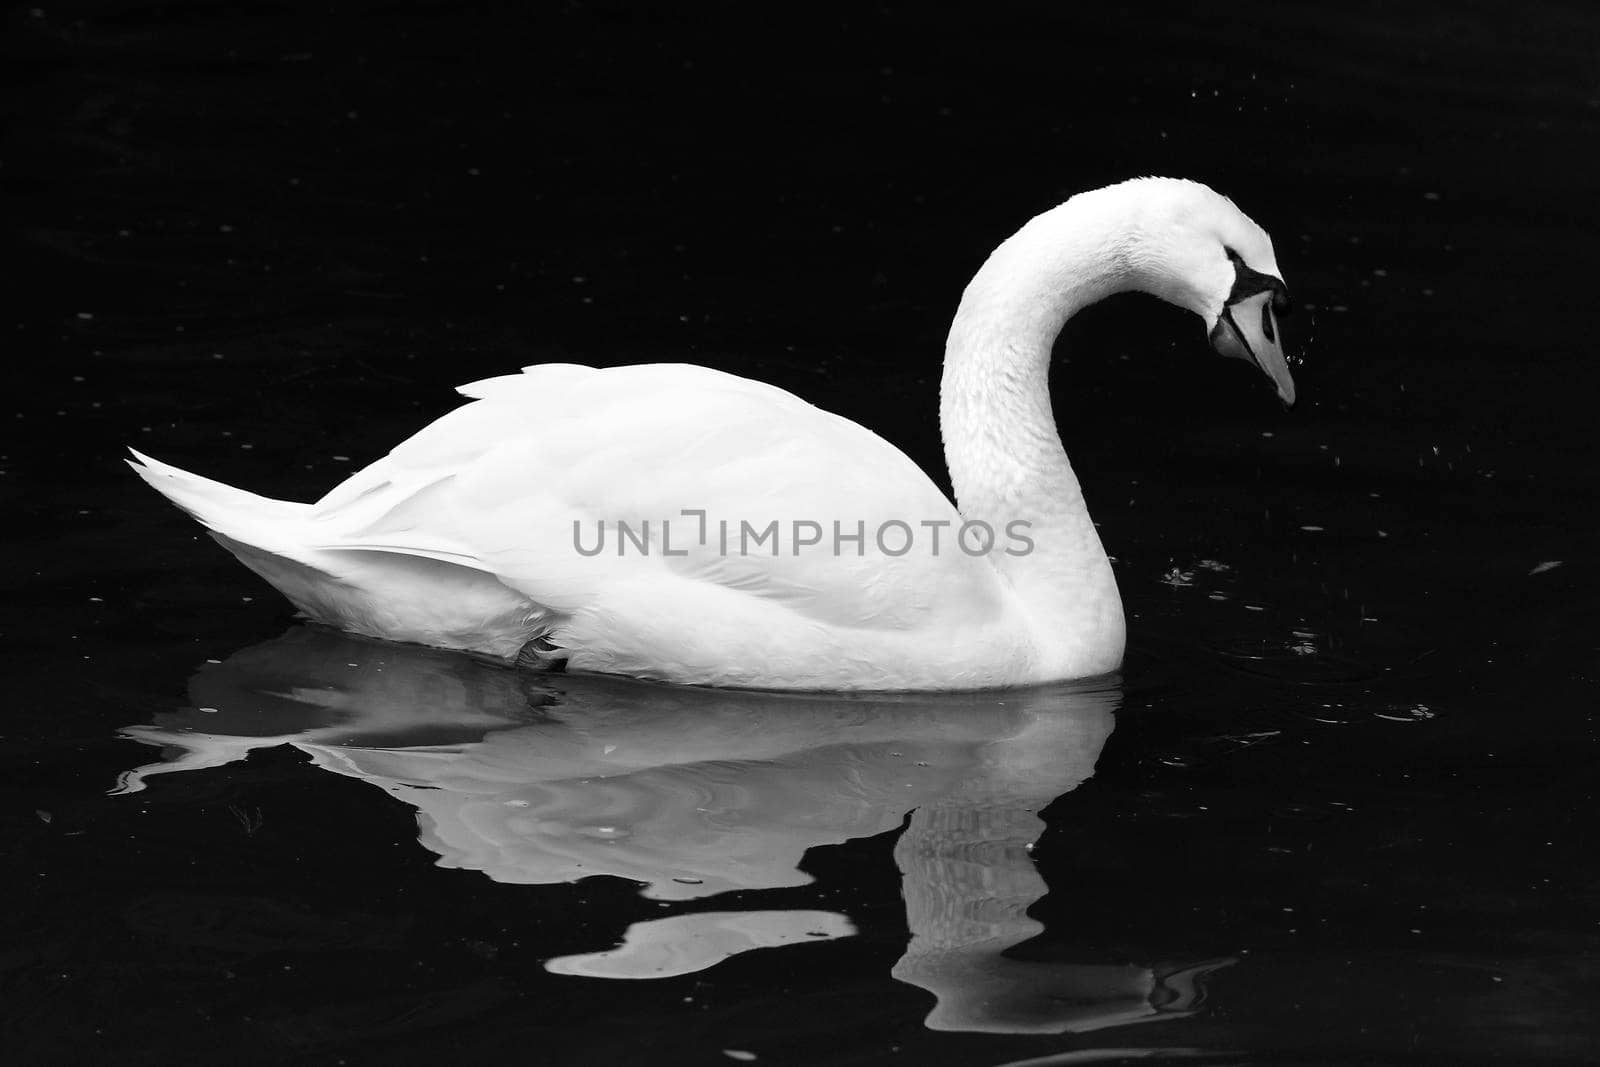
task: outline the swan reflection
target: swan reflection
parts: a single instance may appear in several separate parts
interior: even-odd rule
[[[124,736],[163,748],[161,761],[124,773],[120,790],[137,792],[165,773],[226,765],[261,747],[292,744],[321,768],[369,782],[417,809],[421,842],[446,866],[480,871],[501,883],[548,884],[607,874],[640,882],[644,896],[667,902],[807,884],[799,863],[808,849],[905,827],[895,848],[912,940],[892,974],[935,995],[938,1002],[926,1022],[935,1029],[1033,1033],[1084,1030],[1185,1013],[1198,1003],[1197,978],[1214,964],[1160,973],[1146,967],[1022,962],[1002,954],[1043,929],[1025,911],[1047,891],[1027,852],[1044,828],[1037,812],[1087,778],[1112,728],[1118,691],[1081,685],[971,694],[837,695],[694,689],[608,678],[519,672],[444,653],[303,627],[198,670],[188,687],[192,706],[125,729]],[[832,912],[739,910],[674,915],[630,927],[621,946],[546,962],[551,972],[613,978],[650,978],[693,972],[750,949],[851,935],[850,919]]]

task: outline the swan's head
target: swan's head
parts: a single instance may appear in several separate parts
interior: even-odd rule
[[[1140,240],[1129,251],[1146,289],[1170,302],[1198,313],[1205,321],[1211,342],[1218,353],[1252,362],[1270,378],[1285,406],[1295,403],[1295,387],[1284,351],[1277,317],[1290,311],[1290,298],[1277,264],[1270,236],[1229,200],[1198,182],[1153,178],[1124,183],[1119,189],[1136,187],[1140,205]]]

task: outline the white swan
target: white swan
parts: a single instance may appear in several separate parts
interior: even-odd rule
[[[1225,198],[1194,182],[1147,177],[1079,195],[1030,221],[994,251],[966,289],[947,341],[939,411],[956,506],[900,450],[872,432],[769,385],[691,365],[661,364],[602,369],[551,363],[461,387],[473,402],[445,415],[311,505],[272,500],[207,480],[138,454],[134,469],[312,618],[359,633],[535,663],[693,684],[835,690],[943,689],[1017,685],[1103,674],[1119,667],[1126,633],[1114,576],[1055,428],[1046,384],[1054,339],[1073,312],[1118,291],[1141,290],[1202,315],[1218,351],[1256,362],[1287,404],[1295,397],[1274,317],[1288,302],[1269,236]]]

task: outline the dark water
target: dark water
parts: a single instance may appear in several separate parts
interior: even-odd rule
[[[16,9],[8,16],[5,181],[14,226],[7,308],[5,679],[3,1038],[10,1062],[411,1062],[1101,1064],[1138,1056],[1217,1063],[1590,1063],[1595,1057],[1597,867],[1592,829],[1597,630],[1592,300],[1600,122],[1600,19],[1581,5],[1239,6],[1179,20],[984,6],[941,15],[913,5],[662,11],[575,3],[515,16],[499,6],[99,3]],[[989,248],[1029,215],[1080,189],[1147,172],[1211,181],[1270,230],[1303,312],[1291,324],[1303,403],[1286,415],[1245,367],[1213,360],[1189,315],[1129,298],[1090,310],[1063,337],[1054,404],[1130,608],[1131,653],[1115,686],[883,701],[692,693],[597,679],[533,679],[455,657],[354,641],[298,626],[283,603],[118,464],[123,445],[271,495],[305,500],[452,405],[450,386],[540,360],[694,360],[773,381],[881,431],[942,477],[935,412],[940,342],[961,285]]]

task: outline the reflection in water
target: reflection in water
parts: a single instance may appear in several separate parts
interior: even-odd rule
[[[370,782],[417,808],[421,842],[447,866],[481,871],[501,883],[546,884],[608,874],[640,882],[646,897],[678,902],[726,892],[805,885],[800,863],[807,849],[906,827],[895,847],[912,939],[893,976],[937,996],[927,1024],[935,1029],[1033,1032],[1084,1030],[1192,1011],[1206,965],[1159,974],[1146,967],[1021,962],[1002,953],[1041,930],[1025,911],[1047,891],[1027,852],[1043,830],[1039,810],[1087,778],[1112,728],[1117,690],[1074,686],[980,694],[835,695],[693,689],[598,677],[530,674],[482,664],[461,656],[301,628],[199,670],[189,685],[193,706],[123,730],[127,737],[163,748],[162,761],[125,773],[121,790],[138,792],[159,774],[225,765],[260,747],[293,744],[324,769]],[[688,973],[751,949],[851,935],[850,920],[830,911],[695,912],[633,925],[616,949],[547,962],[553,972],[598,977],[657,977]]]
[[[848,919],[833,912],[791,910],[781,911],[699,912],[633,924],[627,931],[622,944],[608,951],[547,960],[546,969],[554,973],[609,978],[658,978],[693,973],[736,954],[758,948],[847,936],[856,932]]]

